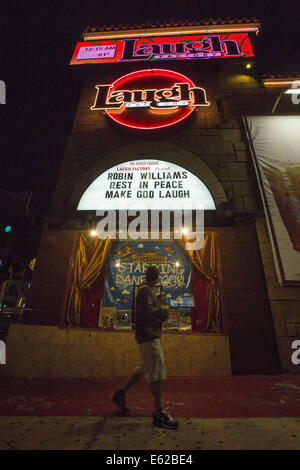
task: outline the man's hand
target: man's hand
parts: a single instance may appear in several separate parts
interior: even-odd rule
[[[163,305],[162,307],[161,305],[160,311],[161,309],[162,319],[163,321],[167,320],[169,316],[169,307],[167,305]]]

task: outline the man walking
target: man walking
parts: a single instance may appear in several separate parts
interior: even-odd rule
[[[146,271],[146,282],[139,287],[136,297],[135,320],[135,337],[139,347],[141,359],[141,364],[123,388],[115,391],[112,397],[112,401],[123,411],[130,412],[126,405],[126,394],[131,387],[144,375],[150,386],[154,404],[153,424],[166,429],[177,429],[179,424],[171,416],[162,406],[162,381],[166,376],[164,358],[161,344],[162,322],[168,318],[169,311],[168,307],[162,305],[160,296],[155,295],[153,288],[157,283],[159,276],[159,269],[154,265],[150,265]]]

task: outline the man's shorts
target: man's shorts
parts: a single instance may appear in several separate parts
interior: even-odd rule
[[[145,378],[148,383],[159,381],[165,378],[166,376],[164,357],[160,338],[157,338],[150,342],[143,342],[138,345],[140,350],[141,363],[138,368],[137,372],[145,375]]]

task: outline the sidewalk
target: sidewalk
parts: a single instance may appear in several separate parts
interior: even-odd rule
[[[0,417],[0,450],[151,450],[159,451],[170,450],[183,450],[187,451],[200,450],[300,450],[300,418],[265,418],[219,419],[179,418],[180,424],[178,431],[168,431],[152,426],[150,417],[144,418],[110,416],[102,417]]]
[[[122,383],[122,379],[60,379],[40,378],[32,379],[10,378],[0,377],[0,450],[29,449],[33,450],[44,449],[58,450],[62,449],[117,450],[212,450],[243,449],[252,450],[256,449],[271,450],[300,449],[300,376],[280,375],[278,376],[251,376],[216,378],[201,377],[197,378],[184,377],[167,379],[164,384],[164,402],[174,417],[181,422],[178,431],[167,431],[153,426],[151,417],[152,411],[152,401],[148,386],[144,381],[136,385],[127,398],[132,411],[127,417],[118,412],[110,401],[111,392]]]

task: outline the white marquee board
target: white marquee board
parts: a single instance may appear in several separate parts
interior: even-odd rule
[[[76,210],[185,210],[215,210],[216,206],[209,190],[201,180],[189,171],[173,163],[158,160],[140,159],[118,164],[101,174],[86,190],[82,196]]]

